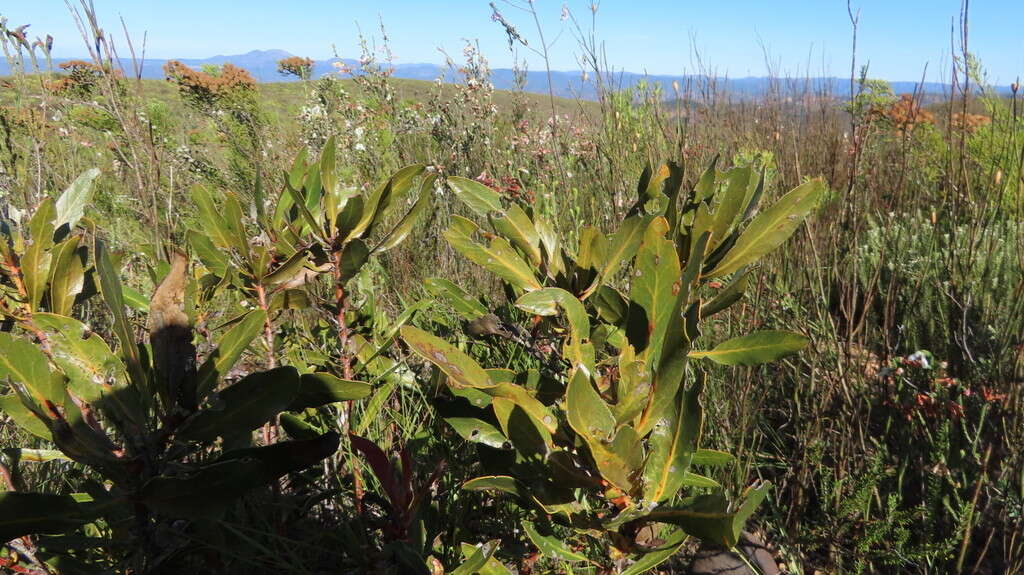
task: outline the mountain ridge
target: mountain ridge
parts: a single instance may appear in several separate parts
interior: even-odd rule
[[[801,94],[804,88],[816,92],[826,91],[837,97],[845,98],[850,96],[850,78],[828,77],[805,77],[784,79],[754,76],[735,78],[716,78],[715,82],[728,93],[743,97],[757,97],[777,90],[783,95]],[[220,65],[230,63],[248,70],[259,83],[296,81],[294,77],[283,76],[277,72],[277,61],[294,55],[287,51],[279,49],[256,49],[242,54],[213,56],[205,58],[177,58],[184,64],[196,68],[206,65]],[[613,73],[610,84],[617,89],[634,87],[645,81],[649,85],[658,85],[666,95],[674,93],[673,85],[707,81],[706,76],[694,75],[649,74],[622,71]],[[554,96],[567,98],[597,99],[597,89],[593,82],[586,79],[582,71],[551,70],[551,77]],[[457,72],[440,65],[429,63],[399,63],[390,65],[396,78],[433,81],[440,78],[449,83],[460,83],[463,79]],[[950,84],[934,82],[889,81],[894,93],[900,94],[921,91],[928,94],[949,93]],[[356,59],[314,60],[313,77],[318,78],[336,71],[336,63],[341,62],[349,68],[358,72],[360,65]],[[491,70],[491,83],[499,90],[518,90],[515,71],[504,67]],[[526,71],[524,92],[549,94],[547,71]],[[143,78],[160,79],[164,77],[163,68],[168,59],[145,59],[142,64],[141,74]],[[6,61],[0,61],[0,76],[9,75],[10,71]],[[1010,86],[996,86],[994,90],[1003,95],[1010,93]],[[76,58],[54,58],[54,65]],[[124,61],[125,70],[133,70],[130,62]]]

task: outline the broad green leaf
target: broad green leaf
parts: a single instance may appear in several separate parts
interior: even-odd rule
[[[50,344],[51,358],[69,379],[69,387],[75,395],[89,403],[95,403],[105,395],[111,392],[115,386],[123,384],[126,378],[125,367],[123,363],[110,349],[104,340],[79,321],[68,317],[46,313],[38,313],[33,316],[34,323],[45,333]]]
[[[17,338],[7,332],[0,332],[0,377],[9,377],[14,383],[22,386],[28,394],[37,404],[42,406],[48,401],[58,405],[63,403],[64,392],[63,388],[57,386],[51,375],[47,359],[38,346],[26,339]]]
[[[581,341],[590,338],[590,322],[583,304],[574,296],[565,290],[560,288],[551,287],[536,290],[523,295],[517,299],[515,303],[516,307],[533,314],[544,316],[550,316],[557,315],[559,305],[564,310],[572,331],[573,337]]]
[[[307,160],[308,153],[306,148],[302,147],[296,155],[289,170],[285,175],[285,182],[293,188],[297,189],[301,189],[302,184],[309,166]]]
[[[676,397],[682,383],[689,360],[688,353],[692,340],[700,334],[696,327],[699,319],[700,301],[696,300],[681,312],[676,308],[670,318],[672,322],[667,330],[661,363],[654,373],[653,386],[654,390],[647,406],[638,424],[639,435],[644,436],[652,430],[654,425],[663,419],[666,411],[676,404]],[[696,276],[695,268],[699,267],[700,257],[691,257],[691,261],[683,271],[682,284],[688,287],[690,278]],[[697,253],[701,253],[702,247],[710,235],[704,232],[695,246]],[[684,287],[677,298],[677,306],[686,300],[687,287]]]
[[[445,419],[445,422],[449,424],[461,437],[467,441],[484,444],[490,447],[501,449],[505,449],[509,447],[507,438],[501,431],[489,423],[479,419],[466,417],[450,417]]]
[[[272,288],[290,281],[294,279],[301,273],[305,273],[305,267],[309,260],[308,253],[304,250],[299,250],[262,279],[262,283],[266,286]],[[261,275],[265,270],[258,270]]]
[[[450,572],[450,575],[466,575],[483,574],[485,566],[491,561],[499,546],[499,539],[494,539],[479,546],[461,565]]]
[[[394,197],[404,195],[413,185],[415,179],[425,171],[425,166],[417,164],[404,167],[396,172],[384,183],[376,188],[365,197],[362,215],[349,237],[361,237],[367,232],[372,232],[373,228],[383,219]]]
[[[716,167],[721,156],[716,155],[702,174],[694,188],[694,201],[698,202],[708,197],[714,193],[716,185],[717,175],[718,173]]]
[[[297,415],[289,413],[281,413],[278,421],[288,436],[294,439],[311,439],[321,434],[314,426],[309,424],[301,417]]]
[[[651,550],[641,556],[631,565],[622,571],[620,575],[641,575],[648,572],[676,554],[687,540],[688,536],[683,530],[677,529],[671,533],[663,537],[664,541],[657,549]]]
[[[76,298],[83,290],[85,278],[85,268],[83,264],[84,255],[79,248],[80,236],[74,235],[53,247],[49,272],[50,295],[49,308],[53,313],[64,315],[70,315]]]
[[[464,204],[481,217],[486,217],[492,212],[503,212],[500,196],[496,191],[478,182],[462,177],[452,176],[447,178],[447,185]]]
[[[483,567],[479,568],[476,572],[480,575],[512,575],[514,574],[492,555],[486,562]],[[478,546],[463,542],[460,545],[461,552],[464,560],[467,560],[474,556],[479,550]]]
[[[93,182],[100,172],[98,168],[90,168],[77,177],[58,199],[55,206],[56,218],[54,223],[57,230],[66,224],[69,230],[73,229],[84,213],[85,208],[91,203],[93,192]]]
[[[621,425],[629,422],[641,414],[648,403],[652,391],[651,374],[643,361],[629,361],[623,362],[619,362],[619,377],[616,383],[616,404],[611,407],[616,419],[617,424]],[[627,350],[632,348],[628,345]]]
[[[534,225],[540,238],[544,252],[546,269],[549,276],[554,278],[567,270],[562,254],[561,241],[559,237],[543,217],[535,216],[534,221]]]
[[[252,341],[262,332],[266,318],[266,313],[261,310],[255,310],[248,313],[239,321],[232,326],[220,339],[216,348],[198,370],[197,396],[200,400],[208,394],[215,388],[220,377],[226,374],[242,355]]]
[[[751,186],[745,199],[745,208],[742,217],[743,221],[749,220],[755,212],[762,196],[764,191],[766,174],[763,169],[756,184]]]
[[[177,435],[180,439],[199,441],[210,441],[218,437],[231,437],[256,429],[287,408],[295,399],[300,387],[299,374],[293,366],[286,366],[248,375],[232,385],[220,391],[216,398],[211,401],[211,405],[199,411],[179,429]]]
[[[754,333],[728,340],[717,345],[712,350],[688,352],[691,358],[701,358],[708,359],[723,365],[742,365],[746,366],[755,365],[772,361],[797,353],[805,347],[809,341],[806,337],[792,332],[773,330],[768,330]]]
[[[240,199],[236,193],[229,191],[225,191],[219,209],[224,216],[223,220],[234,243],[234,248],[245,258],[252,256],[248,255],[250,245],[244,227],[244,221],[243,212]]]
[[[682,368],[686,362],[686,353],[689,349],[697,331],[699,304],[697,309],[692,309],[691,294],[698,282],[699,273],[703,265],[703,257],[707,243],[710,239],[710,232],[703,232],[688,248],[687,262],[681,273],[680,288],[675,297],[672,310],[668,317],[661,358],[661,365],[657,371],[659,380],[665,375],[682,377]],[[671,403],[671,397],[664,397],[660,400],[668,401],[664,405]]]
[[[197,209],[197,213],[203,230],[217,247],[226,250],[237,248],[237,239],[230,224],[225,219],[223,204],[215,202],[209,190],[205,186],[197,185],[192,188],[191,195],[192,200]]]
[[[724,175],[727,183],[723,196],[714,213],[713,221],[710,228],[712,233],[711,237],[713,245],[720,243],[724,239],[744,207],[743,203],[746,197],[752,172],[749,167],[731,169]]]
[[[526,498],[522,487],[517,480],[510,476],[484,476],[469,480],[463,484],[462,489],[470,491],[498,491]]]
[[[596,291],[592,303],[596,309],[600,318],[604,321],[612,325],[620,325],[625,319],[627,315],[629,307],[629,303],[625,297],[615,289],[610,286],[604,285],[600,285]]]
[[[486,393],[496,398],[501,397],[509,400],[521,408],[534,420],[552,434],[556,432],[557,422],[554,416],[548,408],[525,389],[512,383],[501,382],[492,387],[485,389]],[[496,381],[495,377],[491,374],[491,380]]]
[[[362,217],[362,203],[364,203],[361,195],[352,195],[342,208],[335,220],[335,226],[338,235],[344,242],[355,237],[355,229]]]
[[[326,211],[330,218],[336,215],[336,210],[330,208],[330,202],[329,198],[336,197],[335,193],[337,189],[337,177],[335,173],[336,165],[336,153],[337,147],[335,143],[335,138],[332,134],[327,140],[321,153],[319,164],[320,167],[319,172],[322,185]]]
[[[706,233],[709,239],[705,246],[704,252],[700,252],[702,258],[711,250],[711,246],[719,239],[710,237],[711,231],[711,227],[714,221],[714,216],[710,213],[710,208],[707,204],[701,203],[694,212],[693,223],[688,229],[690,241],[694,243]],[[690,253],[691,260],[695,254],[691,248]]]
[[[669,225],[670,238],[674,238],[678,234],[680,214],[679,212],[680,194],[682,190],[684,175],[684,168],[680,165],[674,162],[670,162],[667,167],[669,172],[669,175],[663,186],[663,190],[668,199],[664,213]]]
[[[303,186],[306,208],[312,212],[316,212],[316,219],[319,224],[320,220],[320,205],[323,192],[321,178],[320,162],[311,165],[307,171],[306,179]]]
[[[432,174],[422,180],[418,198],[412,207],[371,252],[376,253],[382,253],[395,247],[405,240],[412,231],[416,223],[431,204],[434,183],[437,174]]]
[[[113,317],[113,330],[120,344],[120,352],[127,367],[131,383],[144,391],[148,390],[149,386],[148,376],[143,368],[134,330],[125,313],[125,304],[122,286],[118,272],[114,268],[105,244],[98,238],[95,243],[94,256],[100,291]]]
[[[443,234],[447,241],[458,251],[475,263],[494,273],[515,287],[527,291],[540,289],[541,285],[534,274],[533,270],[527,262],[523,260],[507,240],[501,237],[494,237],[486,247],[473,241],[468,234],[464,233],[465,227],[460,224],[458,216],[453,216],[453,224]]]
[[[497,384],[510,384],[515,383],[518,375],[516,371],[504,368],[487,368],[486,371],[493,382]]]
[[[304,409],[318,407],[336,402],[362,399],[370,394],[372,388],[364,382],[344,380],[327,373],[309,373],[301,375],[298,393],[288,407],[288,411],[300,411]]]
[[[696,380],[690,389],[681,392],[679,405],[654,425],[650,438],[651,451],[644,470],[645,487],[644,494],[649,501],[659,502],[673,497],[683,484],[701,433],[703,414],[699,401],[704,384],[704,372],[698,372]]]
[[[311,211],[309,206],[310,202],[305,194],[305,187],[297,188],[290,185],[286,185],[287,191],[290,195],[292,200],[292,204],[298,212],[305,224],[304,226],[296,223],[300,233],[307,229],[316,236],[320,238],[321,232],[321,226],[315,215]]]
[[[588,561],[587,557],[571,549],[560,539],[554,535],[541,533],[532,522],[524,520],[522,523],[524,530],[531,542],[539,549],[542,554],[551,558],[566,561],[578,561],[583,562]]]
[[[614,434],[616,421],[609,407],[597,392],[585,370],[578,368],[570,380],[566,392],[566,413],[569,424],[579,435],[587,439],[589,443],[596,443],[611,440]]]
[[[19,426],[30,433],[47,441],[51,441],[51,434],[46,423],[25,406],[18,394],[0,395],[0,411],[8,416]]]
[[[71,531],[90,521],[93,517],[92,507],[81,500],[82,496],[13,492],[0,492],[0,541],[6,542],[29,534],[56,534]]]
[[[687,470],[684,474],[680,484],[685,487],[693,487],[711,489],[720,489],[723,487],[718,482],[711,478],[688,471]]]
[[[744,297],[751,271],[741,271],[737,277],[736,277],[712,299],[701,306],[701,319],[706,318],[726,309]]]
[[[276,443],[272,445],[238,449],[226,452],[217,459],[217,463],[238,460],[245,461],[259,461],[263,466],[255,481],[265,484],[292,472],[299,471],[314,464],[335,453],[340,445],[340,435],[333,430],[314,438]]]
[[[364,201],[362,196],[357,195],[348,199],[335,220],[335,226],[337,231],[338,237],[345,241],[353,238],[357,227],[362,218]]]
[[[345,280],[350,279],[356,275],[368,260],[371,253],[365,242],[357,237],[348,242],[345,246],[341,255],[341,277]]]
[[[473,320],[489,313],[488,309],[476,298],[449,280],[441,278],[429,278],[424,281],[424,285],[428,293],[445,301],[465,320]]]
[[[603,477],[611,483],[624,491],[631,491],[634,484],[634,478],[642,466],[644,459],[644,449],[640,437],[631,425],[623,425],[618,430],[613,441],[608,444],[599,445],[601,449],[595,450],[596,445],[590,444],[593,457]]]
[[[764,482],[747,489],[743,496],[743,501],[734,512],[729,512],[730,506],[721,491],[706,495],[688,498],[679,506],[658,508],[643,518],[647,520],[677,525],[689,534],[715,544],[730,548],[735,546],[746,521],[765,497],[772,484],[768,482]]]
[[[591,295],[601,283],[614,276],[621,266],[628,263],[632,259],[639,247],[643,239],[644,234],[653,217],[636,215],[628,217],[623,221],[619,228],[609,241],[604,261],[598,270],[598,275],[588,288],[581,294],[580,299],[585,299]]]
[[[712,270],[704,275],[708,277],[717,277],[733,273],[740,268],[756,261],[779,246],[788,239],[813,209],[824,192],[825,187],[821,180],[812,180],[801,185],[786,194],[772,206],[754,218],[738,238],[732,248]]]
[[[539,462],[544,459],[553,447],[552,434],[540,420],[529,413],[513,400],[503,397],[494,397],[491,401],[491,406],[502,431],[521,457]]]
[[[470,357],[447,342],[412,326],[404,326],[401,330],[402,338],[413,351],[442,370],[456,387],[489,388],[495,385],[485,370]]]
[[[140,292],[129,286],[123,285],[122,287],[123,297],[125,304],[132,309],[139,312],[145,313],[149,313],[149,299]]]
[[[403,199],[415,186],[416,179],[423,175],[426,171],[426,166],[422,164],[413,164],[400,169],[391,176],[388,184],[379,198],[376,205],[376,212],[367,231],[373,231],[384,219],[389,214],[391,205],[397,200]],[[371,202],[367,206],[373,205],[371,196]]]
[[[505,214],[499,217],[491,216],[491,222],[494,229],[522,251],[535,266],[539,266],[542,262],[542,256],[540,242],[540,237],[532,221],[518,204],[512,204]]]
[[[581,270],[592,271],[596,273],[598,267],[602,266],[606,260],[606,256],[608,245],[608,239],[596,226],[586,226],[580,231],[579,248],[576,254],[576,262]]]
[[[32,243],[37,243],[42,246],[44,251],[49,249],[54,244],[54,221],[56,217],[54,203],[52,198],[46,197],[39,205],[32,214],[28,224],[29,230],[29,237]]]
[[[735,458],[727,452],[709,449],[698,449],[694,454],[692,461],[692,465],[724,466],[733,462]]]
[[[670,177],[670,171],[668,165],[660,165],[656,171],[651,171],[649,179],[646,186],[642,190],[638,190],[641,196],[640,200],[652,199],[661,194],[664,186],[664,182]]]
[[[30,309],[34,311],[38,308],[46,289],[52,256],[51,251],[54,239],[54,207],[52,198],[46,198],[34,213],[29,224],[31,241],[20,260],[21,271]]]
[[[72,460],[59,450],[45,449],[23,449],[16,448],[12,449],[6,449],[2,450],[5,456],[12,460],[19,462],[36,463],[43,463],[53,461],[70,461]]]
[[[450,387],[449,389],[454,396],[462,398],[469,402],[475,408],[483,409],[491,405],[493,398],[480,389],[472,388],[454,388]]]
[[[222,278],[226,274],[229,262],[223,251],[217,248],[211,240],[209,236],[191,229],[186,231],[186,240],[198,258],[209,271]]]
[[[277,291],[272,297],[267,309],[272,313],[281,310],[298,310],[310,308],[310,302],[309,297],[306,291],[302,289],[288,289]]]
[[[660,361],[665,334],[670,322],[670,316],[675,309],[676,298],[682,288],[680,276],[681,270],[674,243],[664,237],[669,228],[667,220],[661,216],[652,221],[638,250],[631,280],[630,299],[643,310],[640,323],[631,317],[627,326],[627,335],[636,348],[639,357],[646,360],[649,367],[656,367]],[[631,334],[636,324],[642,329],[642,334]],[[640,310],[630,310],[634,313]]]

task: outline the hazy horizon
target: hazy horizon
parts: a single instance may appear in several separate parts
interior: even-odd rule
[[[382,22],[396,64],[444,64],[445,54],[459,62],[465,41],[477,42],[493,68],[511,68],[524,62],[531,71],[545,68],[536,26],[524,3],[497,2],[498,9],[530,45],[513,42],[512,51],[504,28],[494,20],[487,0],[429,3],[400,0],[374,6],[351,2],[331,3],[313,0],[283,6],[265,1],[204,3],[189,0],[137,3],[124,0],[101,0],[96,3],[101,25],[123,46],[122,17],[139,52],[144,44],[147,59],[199,59],[277,49],[318,60],[360,57],[359,32],[380,50]],[[579,37],[593,34],[603,45],[609,66],[615,70],[654,75],[688,75],[708,73],[734,78],[761,77],[773,74],[803,77],[848,77],[853,35],[845,0],[804,0],[770,4],[748,0],[714,5],[654,0],[637,7],[623,2],[601,2],[593,15],[590,2],[537,2],[533,4],[549,48],[549,60],[552,70],[573,71],[581,69]],[[868,65],[870,76],[891,81],[947,81],[950,67],[950,30],[959,22],[960,0],[908,0],[897,4],[866,0],[851,3],[859,15],[857,66]],[[969,48],[979,58],[991,84],[1007,85],[1024,73],[1024,36],[1015,28],[1024,18],[1024,1],[996,0],[971,6]],[[41,0],[33,4],[0,9],[11,27],[30,23],[29,38],[54,36],[54,57],[79,58],[87,51],[63,0]]]

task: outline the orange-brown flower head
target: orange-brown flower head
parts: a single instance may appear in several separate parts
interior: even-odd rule
[[[923,109],[918,101],[911,94],[905,94],[889,106],[881,108],[874,108],[869,112],[873,120],[880,120],[890,125],[900,136],[910,134],[918,125],[929,125],[934,123],[934,117],[932,113]]]
[[[954,113],[952,119],[952,124],[955,129],[965,131],[970,134],[982,127],[991,123],[991,118],[985,115],[968,113]]]
[[[286,76],[291,75],[304,80],[312,77],[314,63],[313,59],[296,56],[292,56],[278,61],[277,65],[277,69],[279,73]]]
[[[182,96],[202,108],[211,108],[227,99],[232,97],[249,95],[255,92],[256,80],[245,70],[229,63],[223,65],[217,74],[212,74],[195,70],[179,61],[172,60],[165,63],[164,70],[167,80],[177,85]]]

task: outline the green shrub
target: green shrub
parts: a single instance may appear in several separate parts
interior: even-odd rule
[[[445,419],[464,439],[478,444],[484,475],[464,483],[463,489],[506,493],[528,514],[521,526],[534,545],[552,561],[590,563],[622,573],[641,573],[674,555],[690,534],[729,547],[736,545],[742,526],[768,492],[767,483],[750,487],[739,501],[729,501],[717,481],[693,471],[692,467],[729,463],[731,455],[699,447],[704,417],[700,399],[706,376],[702,360],[727,365],[756,365],[797,352],[808,342],[802,335],[781,331],[761,331],[726,341],[710,349],[699,349],[702,321],[742,298],[749,266],[785,241],[814,207],[824,187],[816,180],[796,188],[762,213],[755,213],[764,185],[747,167],[718,172],[713,163],[693,189],[682,193],[682,172],[677,166],[643,174],[633,208],[612,235],[584,227],[575,250],[565,243],[544,219],[515,203],[505,206],[496,192],[472,180],[450,177],[447,184],[468,207],[489,221],[492,232],[485,233],[474,222],[457,216],[444,235],[455,250],[501,278],[517,307],[539,320],[534,334],[490,314],[455,285],[433,284],[471,322],[471,334],[507,339],[525,347],[537,360],[527,369],[485,368],[448,342],[412,326],[401,328],[405,343],[440,371],[454,399]],[[704,288],[712,280],[731,284],[705,303]],[[682,498],[676,497],[684,487],[705,492]],[[487,245],[473,239],[479,233],[491,239]]]

